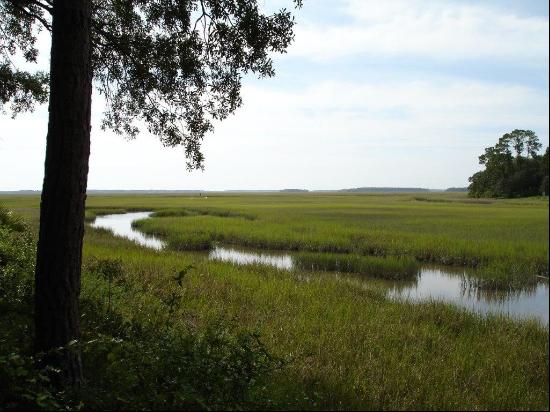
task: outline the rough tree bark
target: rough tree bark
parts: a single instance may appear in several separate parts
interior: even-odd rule
[[[35,343],[37,351],[46,352],[62,346],[79,337],[79,309],[80,280],[84,226],[84,215],[90,146],[90,126],[92,79],[90,46],[90,25],[91,9],[90,0],[55,0],[53,4],[49,110],[49,118],[44,178],[41,202],[39,237],[35,278],[36,283],[35,300]],[[82,376],[79,352],[64,350],[59,354],[50,356],[48,360],[60,366],[70,383],[79,384]]]

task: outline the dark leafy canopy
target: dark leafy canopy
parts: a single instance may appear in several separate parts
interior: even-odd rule
[[[240,89],[243,74],[251,72],[261,77],[272,76],[274,72],[271,52],[283,53],[292,41],[294,21],[292,14],[285,9],[271,15],[263,14],[254,0],[94,0],[93,5],[93,70],[94,82],[105,98],[107,106],[102,126],[128,137],[135,137],[143,125],[167,146],[182,145],[185,149],[189,168],[202,168],[203,156],[200,150],[201,142],[205,134],[213,129],[213,121],[224,119],[242,104]],[[0,0],[1,15],[0,20],[2,61],[0,59],[0,96],[4,105],[11,100],[14,112],[31,109],[33,101],[44,102],[47,96],[47,76],[43,73],[18,72],[10,59],[17,53],[23,54],[28,62],[36,61],[37,52],[35,45],[37,32],[41,28],[50,29],[52,0]],[[290,0],[297,7],[301,7],[302,0]]]
[[[479,157],[479,163],[485,166],[485,170],[479,172],[470,177],[469,195],[475,197],[514,197],[531,196],[540,194],[548,195],[548,147],[545,154],[541,157],[538,153],[542,146],[534,131],[517,129],[509,133],[503,135],[495,146],[486,148],[484,154]]]
[[[39,71],[34,73],[17,69],[16,60],[35,63],[38,55],[38,51],[35,46],[37,33],[44,27],[49,28],[49,24],[44,18],[44,9],[30,1],[25,2],[19,1],[2,1],[0,3],[0,110],[3,110],[5,105],[10,103],[13,116],[22,111],[32,110],[35,102],[42,103],[47,102],[48,92],[48,74]]]

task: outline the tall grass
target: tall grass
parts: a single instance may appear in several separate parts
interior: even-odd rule
[[[490,290],[503,289],[520,289],[535,285],[544,279],[548,280],[548,266],[542,265],[535,262],[523,262],[510,259],[494,262],[479,268],[472,272],[468,277],[469,284],[477,288]]]
[[[446,304],[432,302],[416,304],[386,299],[383,287],[376,282],[352,282],[321,272],[302,281],[300,272],[287,272],[260,265],[245,267],[206,260],[200,253],[150,250],[104,231],[86,228],[84,259],[86,267],[104,259],[120,261],[123,270],[110,291],[108,281],[91,270],[84,270],[82,296],[85,301],[104,299],[125,325],[140,325],[146,331],[172,321],[170,330],[205,331],[219,320],[236,324],[240,330],[257,331],[268,352],[285,361],[286,367],[252,387],[250,395],[255,407],[266,409],[475,409],[548,409],[548,329],[536,321],[518,321],[499,316],[479,316]],[[213,216],[163,217],[148,220],[171,236],[181,236],[182,242],[189,233],[207,234],[209,239],[246,240],[277,244],[288,239],[303,250],[344,245],[352,251],[374,246],[387,255],[396,250],[412,258],[419,249],[436,256],[453,255],[451,247],[477,241],[467,255],[492,262],[503,256],[523,264],[522,256],[534,256],[544,262],[548,248],[547,203],[474,205],[414,201],[408,196],[256,196],[215,198],[208,207],[225,208],[240,212],[252,211],[258,218],[249,222],[242,218]],[[177,346],[161,341],[145,351],[143,404],[159,383],[169,383],[160,372],[174,369],[179,382],[190,383],[184,370],[179,375]],[[197,199],[176,197],[90,198],[89,206],[154,209],[191,206]],[[130,345],[109,360],[107,350],[100,366],[112,366],[108,382],[114,386],[121,382],[117,378],[131,360],[130,376],[138,376],[140,352],[133,353]],[[157,349],[161,350],[162,368],[148,369]],[[188,265],[195,267],[181,278],[181,286],[172,280]],[[176,294],[180,303],[171,311],[165,310]],[[213,368],[220,357],[210,357],[204,366]],[[85,311],[84,322],[99,311]],[[23,209],[33,209],[29,200],[22,201]],[[417,233],[420,244],[409,243]],[[370,233],[381,237],[376,245]],[[489,241],[493,246],[479,246]]]
[[[192,199],[183,199],[182,203],[194,204],[192,208],[183,207],[165,214],[161,212],[151,219],[139,222],[138,228],[146,233],[163,236],[174,249],[183,250],[209,249],[214,241],[263,249],[284,250],[317,253],[329,253],[382,257],[410,257],[418,261],[450,265],[463,265],[473,268],[479,268],[478,275],[488,279],[484,286],[494,287],[521,282],[522,276],[527,283],[535,277],[548,274],[548,201],[538,199],[522,202],[508,202],[495,200],[485,203],[469,202],[461,197],[433,196],[420,201],[407,196],[318,196],[291,196],[214,197],[201,214]],[[256,217],[250,221],[241,217],[250,213]]]
[[[96,214],[137,210],[154,210],[156,217],[137,223],[136,227],[147,233],[162,236],[174,250],[208,250],[216,242],[266,249],[321,253],[336,253],[388,257],[411,257],[420,262],[429,262],[447,265],[463,265],[479,269],[476,276],[494,280],[485,282],[487,288],[519,283],[523,277],[527,284],[536,276],[548,276],[548,198],[471,200],[459,193],[425,195],[397,194],[388,195],[342,194],[311,194],[209,194],[208,198],[203,197],[167,195],[111,196],[89,196],[87,203],[87,219],[93,219]],[[2,201],[8,206],[17,206],[20,212],[32,217],[39,204],[38,196],[3,196]]]
[[[410,304],[386,299],[382,288],[375,283],[353,283],[321,272],[304,282],[299,280],[300,273],[280,271],[264,266],[241,267],[225,263],[209,261],[194,253],[156,252],[141,248],[123,239],[114,239],[104,232],[89,231],[86,240],[85,259],[118,258],[125,264],[125,284],[133,285],[130,291],[115,292],[114,305],[125,317],[145,322],[167,316],[155,302],[169,300],[174,286],[169,280],[182,266],[195,265],[182,282],[182,306],[171,316],[182,326],[200,330],[216,319],[233,319],[243,328],[258,331],[268,351],[288,362],[287,367],[264,384],[263,396],[279,409],[519,409],[548,408],[548,330],[537,322],[527,321],[520,322],[493,315],[482,317],[454,307],[439,303]]]
[[[397,258],[393,257],[385,258],[366,256],[348,255],[350,254],[308,253],[301,252],[293,255],[293,262],[296,267],[300,269],[319,271],[333,271],[347,273],[355,273],[375,277],[394,280],[409,279],[414,279],[418,273],[419,269],[418,263],[412,258]]]

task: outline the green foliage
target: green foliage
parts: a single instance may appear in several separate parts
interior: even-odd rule
[[[16,352],[10,352],[6,353],[3,349],[0,353],[0,403],[2,410],[57,410],[64,409],[62,405],[64,393],[57,390],[51,381],[50,376],[57,373],[47,368],[41,369],[36,367],[36,359],[32,356],[26,356]]]
[[[13,213],[13,212],[5,208],[0,205],[0,227],[3,227],[7,229],[11,229],[13,231],[21,232],[26,228],[21,218]]]
[[[494,147],[486,148],[484,154],[479,157],[479,163],[485,166],[485,170],[476,173],[470,177],[469,195],[473,197],[502,197],[506,198],[532,196],[546,193],[544,181],[548,182],[548,156],[539,156],[538,152],[542,146],[535,133],[529,130],[516,130],[502,136]]]
[[[121,278],[123,274],[123,267],[121,259],[92,259],[88,264],[88,270],[96,275],[98,275],[110,282]]]
[[[110,312],[112,305],[112,285],[114,281],[121,282],[123,275],[123,267],[121,259],[91,259],[87,265],[88,270],[95,275],[100,277],[108,282],[108,309]]]
[[[106,100],[106,108],[102,126],[134,138],[145,124],[148,131],[158,136],[165,146],[184,146],[189,168],[202,168],[201,142],[206,133],[213,130],[214,121],[223,120],[241,105],[241,81],[244,74],[253,73],[260,77],[274,76],[273,53],[284,53],[293,39],[294,17],[285,8],[268,16],[262,13],[261,6],[257,0],[158,0],[131,2],[132,1],[92,1],[91,41],[92,45],[92,70],[95,84]],[[31,74],[12,69],[9,57],[21,52],[28,62],[35,62],[37,57],[36,34],[41,29],[51,30],[52,16],[57,3],[46,0],[24,1],[0,0],[0,106],[11,101],[14,113],[32,108],[33,102],[43,103],[47,98],[48,76],[42,73]],[[289,5],[301,6],[302,0],[288,0]]]
[[[0,403],[2,410],[71,410],[88,409],[129,410],[236,409],[251,408],[262,400],[252,396],[269,375],[282,367],[283,363],[269,353],[256,332],[251,333],[223,319],[213,322],[199,332],[175,326],[172,316],[181,305],[182,293],[175,293],[176,298],[165,302],[160,299],[160,309],[171,314],[148,322],[131,316],[125,317],[116,309],[132,304],[121,299],[118,305],[111,301],[111,289],[123,285],[126,289],[124,263],[118,258],[88,258],[85,267],[85,276],[96,284],[93,293],[81,301],[82,325],[82,341],[71,343],[71,348],[82,352],[86,382],[82,387],[68,390],[57,385],[59,370],[41,366],[40,355],[31,355],[32,286],[35,250],[33,238],[19,221],[3,210],[3,217],[0,223],[0,328],[4,332],[0,338]],[[192,266],[187,265],[171,280],[180,290]],[[109,302],[104,305],[103,287],[96,287],[108,283]]]
[[[324,273],[287,272],[260,265],[242,266],[205,260],[202,253],[150,250],[105,231],[86,228],[81,307],[82,346],[87,387],[75,397],[65,395],[58,403],[66,408],[101,409],[171,408],[188,408],[305,410],[456,409],[548,409],[548,328],[536,321],[517,321],[504,316],[481,316],[438,302],[413,304],[386,299],[386,281]],[[531,270],[530,262],[548,263],[548,198],[493,200],[486,204],[471,203],[463,194],[426,195],[427,199],[445,199],[449,202],[415,201],[412,195],[373,196],[369,195],[287,195],[208,196],[208,200],[181,196],[89,196],[88,203],[91,207],[149,210],[168,208],[203,208],[255,214],[253,222],[237,217],[199,216],[151,218],[185,237],[200,227],[238,243],[242,239],[276,245],[289,241],[291,246],[372,249],[386,252],[400,250],[412,254],[485,262],[516,262],[515,274],[524,284]],[[268,372],[223,385],[215,383],[212,397],[202,394],[203,376],[216,377],[208,372],[230,350],[230,359],[240,359],[239,334],[257,330],[267,353],[275,358]],[[0,352],[4,357],[15,351],[26,356],[30,353],[31,307],[17,306],[17,311],[0,310]],[[122,276],[112,283],[112,310],[107,310],[108,277],[88,270],[89,263],[101,260],[121,260]],[[5,197],[5,203],[22,211],[30,221],[37,223],[38,197]],[[237,395],[221,407],[217,406],[233,386],[248,389],[244,396]],[[176,365],[181,361],[199,373],[187,381]],[[178,349],[219,354],[211,358],[181,356]],[[235,365],[222,367],[222,376],[231,380],[239,362]],[[217,346],[216,332],[229,337],[226,350]],[[155,363],[158,342],[171,348]],[[262,350],[256,347],[253,364],[264,364]],[[110,397],[110,385],[121,399]],[[155,390],[156,386],[167,389],[163,394]],[[176,295],[170,315],[171,296]],[[47,390],[58,399],[56,390]],[[253,376],[244,370],[242,377]]]
[[[35,45],[40,28],[34,23],[43,20],[44,10],[32,2],[25,2],[1,0],[0,5],[0,31],[2,35],[0,39],[0,112],[4,111],[4,106],[11,102],[11,108],[13,116],[23,111],[32,110],[35,102],[44,103],[47,99],[48,94],[49,76],[42,72],[31,73],[13,67],[12,59],[20,53],[27,62],[36,62],[38,51]]]
[[[34,237],[26,228],[22,221],[11,212],[6,209],[0,208],[0,276],[2,281],[0,283],[0,307],[19,302],[32,302],[34,268],[35,242]]]
[[[83,347],[83,361],[88,365],[95,365],[87,374],[89,384],[82,394],[83,403],[96,409],[142,409],[151,410],[242,409],[248,405],[251,390],[277,366],[279,362],[270,356],[256,334],[235,332],[223,324],[216,324],[195,335],[172,331],[162,334],[145,330],[126,329],[127,338],[100,337]]]

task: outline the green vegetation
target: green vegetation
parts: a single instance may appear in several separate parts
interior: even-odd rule
[[[47,373],[35,368],[31,354],[32,316],[30,303],[20,296],[30,296],[33,242],[24,248],[11,238],[23,235],[10,229],[10,240],[0,241],[0,249],[24,254],[18,258],[8,257],[11,273],[27,273],[3,288],[0,316],[0,327],[9,332],[0,338],[0,381],[10,383],[10,391],[1,391],[3,405],[41,407],[55,406],[112,409],[226,408],[304,409],[548,409],[548,329],[535,321],[516,321],[500,316],[479,316],[442,303],[413,304],[386,299],[382,280],[365,282],[356,277],[339,277],[323,272],[281,271],[261,265],[241,266],[206,260],[198,252],[154,251],[113,236],[107,231],[86,228],[82,297],[84,373],[89,383],[78,393],[58,393]],[[151,223],[182,244],[190,234],[207,235],[209,241],[256,244],[281,245],[287,239],[300,257],[326,269],[337,260],[379,267],[383,275],[396,261],[413,271],[417,255],[406,252],[424,250],[432,256],[461,256],[462,246],[473,243],[466,256],[493,267],[503,257],[526,268],[526,255],[547,266],[548,238],[548,200],[535,199],[467,203],[464,194],[425,195],[445,202],[419,201],[411,195],[286,195],[209,196],[205,199],[177,196],[89,197],[89,214],[117,210],[169,210],[139,224]],[[30,197],[4,197],[2,203],[19,211],[35,230],[38,200]],[[350,248],[345,260],[340,250],[323,258],[319,252],[345,246]],[[376,257],[364,252],[370,239],[378,239]],[[405,245],[407,240],[419,239],[420,244]],[[518,279],[528,279],[517,270]]]
[[[488,287],[507,287],[521,276],[526,281],[537,275],[548,276],[548,200],[531,200],[503,201],[467,198],[465,194],[456,193],[423,196],[403,195],[321,195],[313,194],[297,196],[210,196],[205,200],[194,198],[179,198],[180,209],[155,214],[156,217],[135,222],[135,226],[143,232],[163,237],[173,250],[208,250],[216,242],[266,249],[321,253],[331,253],[396,258],[413,258],[420,262],[430,262],[448,265],[463,265],[479,269],[480,276],[486,274],[494,281],[482,283]],[[166,206],[175,204],[167,201]]]
[[[486,148],[484,154],[479,157],[479,163],[485,166],[485,170],[476,173],[470,177],[469,195],[473,197],[499,197],[508,198],[541,195],[548,195],[549,191],[548,186],[548,161],[548,147],[544,155],[540,156],[538,152],[542,146],[536,134],[529,130],[516,130],[503,135],[495,146]]]
[[[249,333],[230,321],[211,322],[199,331],[174,321],[174,316],[180,309],[183,296],[181,286],[161,296],[144,294],[140,284],[127,282],[125,262],[120,259],[88,257],[84,272],[83,295],[81,299],[82,327],[82,338],[80,342],[71,342],[68,349],[82,351],[86,382],[82,387],[69,389],[59,386],[60,370],[41,366],[42,354],[34,354],[32,347],[33,326],[32,315],[35,242],[32,234],[4,210],[0,208],[0,328],[4,331],[0,343],[0,405],[2,410],[49,409],[117,409],[234,409],[253,408],[257,405],[254,393],[272,372],[282,367],[283,362],[269,354],[256,333]],[[134,312],[132,316],[123,317],[121,307]],[[110,236],[107,232],[100,230],[101,236]],[[151,319],[156,311],[160,315]],[[179,274],[186,275],[186,269]]]
[[[171,250],[190,251],[211,249],[215,242],[265,249],[315,253],[330,253],[391,258],[413,258],[420,262],[429,262],[447,265],[462,265],[477,269],[477,276],[488,280],[478,284],[490,288],[505,288],[531,282],[534,276],[548,276],[548,198],[504,199],[472,199],[462,193],[373,195],[369,194],[307,194],[222,195],[211,194],[207,197],[143,195],[137,196],[92,196],[88,199],[87,220],[91,221],[98,214],[151,210],[156,211],[153,218],[135,222],[139,230],[165,238]],[[36,219],[37,198],[33,196],[8,196],[3,199],[6,206],[17,207],[19,212],[31,219]]]
[[[367,275],[373,277],[388,279],[414,279],[418,273],[419,269],[418,263],[413,258],[383,258],[377,257],[327,253],[306,253],[303,252],[293,255],[293,261],[296,266],[301,269],[316,271],[334,271],[346,273],[354,273]]]

